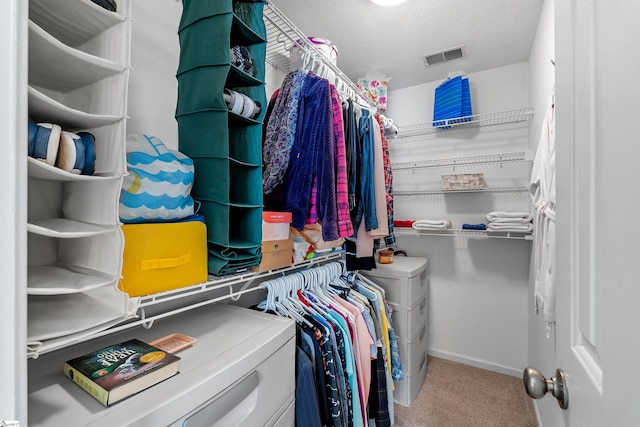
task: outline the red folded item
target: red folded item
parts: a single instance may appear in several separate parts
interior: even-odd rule
[[[394,220],[394,227],[400,227],[411,228],[415,220]]]

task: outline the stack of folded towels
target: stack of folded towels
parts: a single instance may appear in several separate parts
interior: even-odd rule
[[[417,230],[445,230],[451,227],[451,221],[444,219],[442,220],[418,220],[413,223],[411,227]]]
[[[532,217],[528,212],[491,212],[486,217],[488,222],[487,229],[489,231],[517,232],[528,233],[533,231]]]

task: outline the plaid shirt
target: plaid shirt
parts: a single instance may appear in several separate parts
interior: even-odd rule
[[[385,246],[393,246],[395,243],[395,236],[393,232],[393,193],[392,184],[393,178],[389,150],[388,141],[384,134],[384,128],[380,117],[377,113],[375,117],[381,129],[383,154],[385,175],[386,201],[389,226],[389,235],[385,239]]]
[[[334,85],[330,86],[333,116],[334,136],[337,148],[336,153],[337,160],[336,190],[339,237],[348,237],[353,235],[354,233],[350,215],[348,195],[348,186],[347,165],[345,141],[341,101]]]

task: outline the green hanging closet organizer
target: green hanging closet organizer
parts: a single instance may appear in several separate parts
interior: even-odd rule
[[[216,0],[183,0],[183,11],[178,32],[180,44],[180,59],[177,73],[178,85],[178,98],[176,112],[180,151],[192,158],[195,165],[195,179],[192,196],[202,204],[199,213],[205,216],[207,227],[209,273],[216,275],[233,274],[258,265],[261,260],[262,188],[262,123],[267,103],[264,82],[265,74],[266,30],[263,18],[264,1]],[[222,94],[225,88],[244,94],[261,105],[261,113],[253,120],[228,111]],[[231,64],[230,48],[236,45],[246,46],[253,60],[253,75],[248,74]]]

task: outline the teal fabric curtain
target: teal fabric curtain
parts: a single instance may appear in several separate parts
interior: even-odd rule
[[[206,218],[209,255],[208,265],[210,274],[221,275],[237,273],[259,264],[261,260],[262,189],[262,123],[267,104],[264,82],[266,46],[266,29],[263,19],[264,1],[210,0],[183,0],[183,12],[179,28],[180,60],[177,72],[178,90],[176,117],[178,124],[180,151],[192,158],[195,166],[195,176],[192,196],[202,204],[199,212]],[[250,119],[233,114],[227,110],[223,97],[225,87],[247,95],[262,107],[258,118]],[[230,64],[230,48],[236,45],[246,46],[254,62],[252,76]]]

